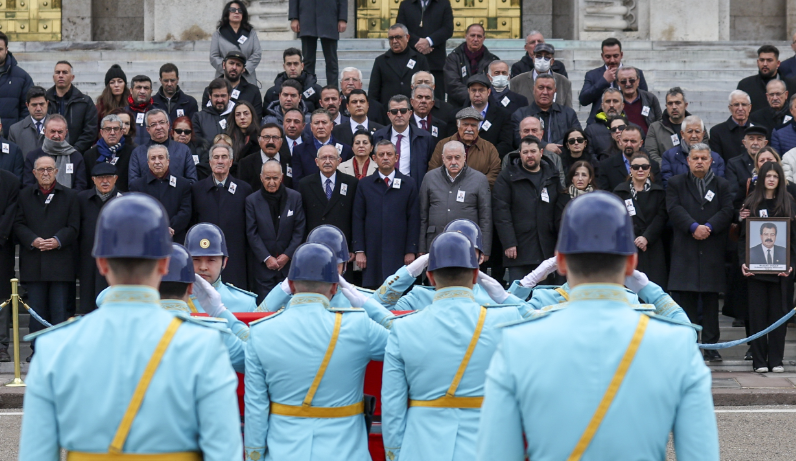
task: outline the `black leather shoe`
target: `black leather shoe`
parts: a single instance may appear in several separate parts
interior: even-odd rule
[[[744,327],[745,325],[745,323],[743,319],[741,319],[735,318],[732,323],[732,327]]]
[[[24,360],[28,363],[30,363],[32,358],[34,354],[32,353]]]
[[[0,349],[0,362],[11,362],[12,360],[10,356],[7,351],[7,349],[3,348],[4,349]]]
[[[751,349],[752,348],[749,348],[746,353],[744,359],[745,361],[749,361],[753,360]]]
[[[709,361],[712,362],[720,362],[723,360],[721,356],[717,350],[710,350],[710,356]]]

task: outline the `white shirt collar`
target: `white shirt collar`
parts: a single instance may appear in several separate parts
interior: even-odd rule
[[[400,134],[405,137],[409,137],[410,134],[409,129],[410,129],[408,124],[404,131],[400,133],[395,130],[394,126],[391,126],[391,137],[395,137],[399,134]]]
[[[338,112],[338,114],[337,118],[333,120],[333,125],[339,125],[342,121],[342,114]]]
[[[366,117],[363,123],[360,123],[356,122],[353,118],[349,118],[352,133],[355,133],[356,131],[357,126],[362,125],[367,131],[369,128],[369,121],[367,117]]]
[[[413,116],[418,126],[420,126],[420,122],[423,120],[427,120],[428,115],[424,118],[420,117],[415,113],[413,113]]]
[[[380,171],[378,172],[379,176],[383,182],[385,177],[389,178],[390,185],[392,185],[394,178],[395,178],[396,170],[394,169],[391,173],[391,174],[387,176],[383,175]]]
[[[324,190],[325,191],[326,180],[328,179],[331,180],[331,185],[333,190],[336,183],[336,172],[337,171],[333,172],[332,176],[328,178],[321,172],[319,174],[321,179],[321,183]]]
[[[43,129],[43,124],[46,118],[46,117],[43,119],[39,121],[37,121],[32,117],[34,116],[30,116],[31,119],[33,123],[34,128],[35,127],[37,123],[41,123]]]
[[[276,153],[273,158],[269,158],[261,149],[261,158],[263,163],[264,163],[272,159],[276,161],[281,163],[281,159],[280,154],[279,152]]]

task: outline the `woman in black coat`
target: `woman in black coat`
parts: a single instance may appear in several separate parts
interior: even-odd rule
[[[237,177],[237,168],[239,161],[247,156],[260,151],[259,142],[259,124],[256,118],[256,112],[252,104],[247,101],[238,101],[232,112],[228,115],[226,134],[231,137],[234,158],[230,173],[232,176]]]
[[[595,170],[598,165],[592,151],[591,147],[583,129],[574,128],[567,131],[564,136],[564,145],[561,154],[562,168],[564,172],[569,172],[573,164],[579,161],[585,161],[590,163]],[[570,181],[567,181],[566,186],[572,185]]]
[[[171,134],[172,140],[185,144],[191,152],[197,172],[198,180],[206,179],[211,173],[209,165],[209,150],[210,146],[209,142],[196,136],[190,118],[186,116],[176,118],[172,125]]]
[[[629,213],[633,219],[635,239],[634,243],[638,248],[638,270],[645,273],[649,279],[666,290],[668,274],[662,237],[668,218],[665,189],[659,184],[653,182],[650,159],[645,153],[636,153],[630,159],[631,173],[628,181],[621,183],[615,188],[614,193],[624,200]]]

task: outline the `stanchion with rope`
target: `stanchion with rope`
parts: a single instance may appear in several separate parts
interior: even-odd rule
[[[4,386],[9,387],[25,387],[26,385],[21,378],[20,348],[19,333],[19,308],[18,279],[15,278],[11,279],[12,293],[10,300],[12,308],[12,325],[13,335],[14,357],[14,379],[9,383]]]

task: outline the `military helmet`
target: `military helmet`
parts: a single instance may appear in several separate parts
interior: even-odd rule
[[[634,242],[634,230],[632,220],[622,200],[615,195],[604,191],[597,191],[581,196],[571,201],[564,210],[558,239],[557,252],[564,254],[595,253],[623,255],[631,255],[637,252]]]
[[[334,283],[339,283],[339,278],[337,268],[337,264],[335,255],[331,248],[321,243],[304,243],[297,248],[293,255],[289,272],[288,279],[292,281],[308,281]]]
[[[217,225],[210,223],[198,223],[190,228],[187,233],[185,239],[185,246],[188,251],[193,257],[206,256],[223,256],[228,257],[228,252],[225,237],[223,232]]]
[[[469,239],[459,232],[444,232],[436,237],[432,242],[429,250],[428,271],[451,267],[455,267],[471,269],[476,269],[479,267],[474,245]]]
[[[167,213],[163,206],[154,198],[146,194],[133,192],[126,194],[107,203],[100,212],[95,230],[95,239],[92,255],[97,258],[125,258],[160,259],[168,257],[172,251],[172,241],[169,229],[169,221]]]
[[[167,274],[162,278],[161,282],[168,282],[191,283],[195,281],[193,261],[191,255],[184,246],[176,243],[172,243],[173,249],[169,263],[169,269]]]

